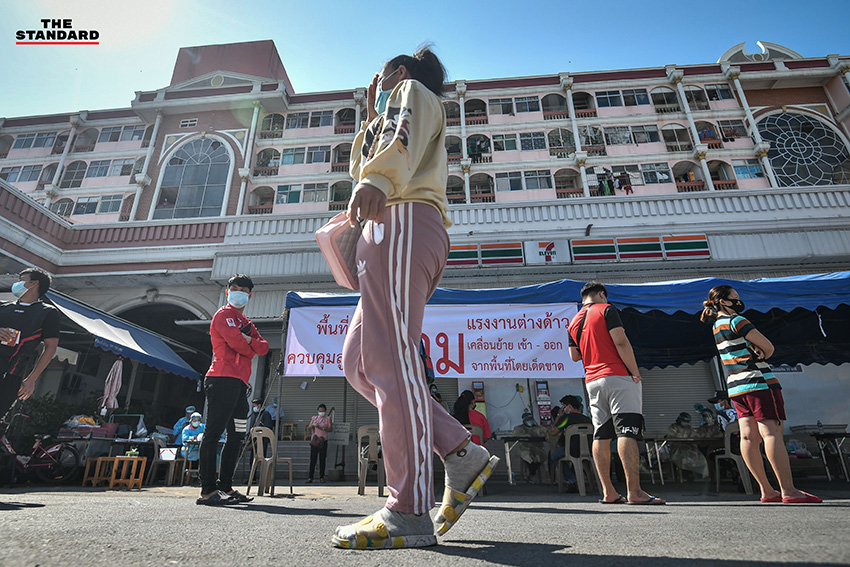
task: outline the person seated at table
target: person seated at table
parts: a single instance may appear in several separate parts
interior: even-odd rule
[[[454,405],[452,416],[463,425],[477,425],[482,428],[484,435],[484,439],[480,439],[479,435],[472,435],[471,438],[474,444],[482,445],[493,436],[486,417],[475,409],[477,404],[473,392],[469,390],[464,390],[456,401]]]
[[[717,415],[719,427],[725,432],[727,426],[731,423],[737,421],[738,418],[736,410],[732,406],[728,394],[722,390],[715,391],[715,396],[707,400],[708,402],[713,404]]]
[[[190,420],[191,415],[196,412],[195,406],[191,405],[185,408],[185,415],[178,420],[175,424],[173,428],[173,434],[175,439],[175,443],[180,443],[182,439],[182,432],[183,428],[187,425]]]
[[[689,473],[699,480],[708,479],[708,467],[705,457],[694,442],[676,442],[667,444],[670,448],[670,460],[680,469]],[[666,438],[671,439],[692,439],[696,438],[696,432],[691,426],[691,417],[689,413],[683,411],[668,428]]]
[[[187,426],[183,428],[181,440],[182,442],[186,459],[190,461],[197,461],[199,458],[199,444],[188,444],[189,441],[196,442],[202,440],[198,437],[203,433],[205,426],[201,421],[202,415],[197,412],[193,412],[190,416],[190,420]]]
[[[560,399],[561,407],[556,409],[553,425],[549,431],[550,437],[556,439],[556,449],[553,453],[551,458],[556,469],[559,467],[559,461],[566,456],[566,442],[563,431],[570,425],[583,424],[592,424],[592,419],[581,412],[582,402],[578,396],[572,395],[566,395]],[[578,492],[576,473],[571,462],[567,462],[563,470],[564,478],[567,485],[566,492]],[[570,447],[570,456],[575,457],[580,457],[580,440],[578,436],[571,438]]]
[[[701,419],[701,423],[695,430],[695,437],[702,438],[715,438],[722,437],[723,431],[718,422],[717,415],[712,408],[707,407],[701,403],[695,403],[693,407],[695,411],[699,412]]]
[[[544,440],[533,442],[523,441],[518,443],[517,446],[520,459],[525,463],[527,470],[527,475],[524,475],[524,479],[528,482],[537,474],[542,464],[548,462],[548,450],[544,444]],[[546,434],[546,429],[542,426],[536,423],[531,412],[527,410],[522,413],[522,424],[518,425],[513,429],[512,434],[515,437],[538,437],[545,438]]]

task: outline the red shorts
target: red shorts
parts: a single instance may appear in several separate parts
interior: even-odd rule
[[[731,398],[739,418],[754,417],[758,421],[768,421],[773,420],[786,421],[786,416],[784,406],[784,401],[781,389],[777,388],[768,388],[770,389],[759,390],[735,396]]]

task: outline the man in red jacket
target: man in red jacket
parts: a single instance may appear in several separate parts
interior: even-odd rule
[[[268,343],[262,338],[253,323],[242,313],[252,294],[253,282],[246,274],[236,274],[229,279],[226,291],[227,305],[220,308],[212,318],[210,332],[213,351],[212,363],[206,375],[204,388],[207,402],[207,421],[200,447],[199,476],[201,483],[201,496],[195,503],[205,505],[216,505],[248,502],[252,499],[233,489],[232,480],[245,432],[249,409],[247,395],[251,369],[251,361],[254,356],[267,354],[269,350]],[[216,480],[216,457],[218,441],[225,429],[227,433],[226,442],[221,455],[220,472]]]

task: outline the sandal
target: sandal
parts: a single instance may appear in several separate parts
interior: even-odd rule
[[[601,498],[598,502],[601,504],[608,505],[621,504],[625,504],[628,502],[626,498],[622,495],[617,494],[619,495],[618,496],[615,500],[611,501],[607,501]]]
[[[437,543],[436,537],[432,534],[412,535],[390,537],[384,522],[373,514],[358,522],[355,536],[348,538],[343,538],[337,535],[332,536],[332,544],[337,547],[347,549],[358,549],[362,550],[369,549],[406,548],[431,546]]]
[[[253,501],[255,497],[250,497],[243,494],[236,490],[234,490],[230,493],[225,493],[229,498],[234,500],[239,503],[247,503]]]
[[[218,506],[227,505],[238,503],[237,500],[220,491],[216,491],[211,495],[205,498],[203,497],[196,499],[196,505]]]
[[[816,496],[803,491],[801,491],[804,497],[800,498],[785,498],[783,497],[781,501],[784,503],[822,503],[822,499]]]
[[[667,502],[655,496],[651,496],[648,500],[638,501],[628,501],[628,504],[633,505],[665,505]]]
[[[445,487],[443,500],[439,512],[438,516],[444,519],[437,523],[437,535],[444,535],[458,520],[468,507],[472,500],[477,496],[485,482],[489,479],[500,458],[495,456],[491,456],[488,462],[469,487],[464,493],[447,486]]]

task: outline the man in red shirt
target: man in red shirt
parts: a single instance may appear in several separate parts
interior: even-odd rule
[[[262,338],[253,323],[242,313],[252,295],[253,281],[245,274],[236,274],[229,279],[225,292],[228,304],[219,309],[212,318],[210,332],[214,358],[203,382],[207,404],[207,421],[200,447],[199,476],[201,483],[201,496],[195,503],[205,505],[216,505],[247,502],[253,500],[233,489],[232,480],[245,432],[249,409],[247,395],[251,369],[251,361],[254,356],[267,354],[269,350],[268,343]],[[220,473],[216,479],[216,456],[219,438],[226,429],[226,442],[221,454]]]
[[[585,368],[585,378],[594,429],[593,455],[598,474],[603,486],[603,498],[600,502],[606,504],[624,503],[635,504],[666,504],[662,499],[650,495],[641,489],[639,479],[639,456],[637,439],[641,438],[643,426],[641,378],[631,345],[626,335],[616,308],[608,303],[607,291],[603,283],[591,282],[582,287],[581,294],[583,306],[569,325],[569,349],[572,361],[582,360]],[[616,436],[618,453],[626,474],[627,497],[618,494],[611,481],[610,474],[611,442]]]

